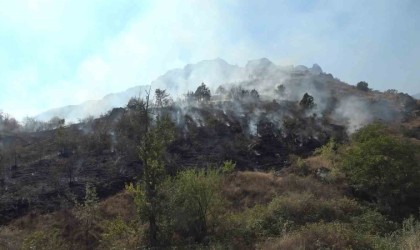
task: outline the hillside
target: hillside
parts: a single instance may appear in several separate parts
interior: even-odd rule
[[[408,96],[399,95],[396,101],[393,95],[385,95],[378,92],[365,92],[359,91],[329,74],[324,73],[319,65],[315,64],[310,68],[300,65],[295,67],[291,66],[284,67],[276,65],[266,58],[250,61],[243,67],[230,64],[219,58],[214,60],[207,60],[194,64],[188,64],[183,68],[171,70],[150,83],[153,89],[159,88],[164,89],[170,94],[174,100],[182,99],[187,92],[194,90],[199,83],[204,82],[214,94],[220,85],[229,86],[239,85],[247,89],[256,89],[264,100],[269,101],[275,99],[299,101],[305,93],[312,95],[317,101],[316,113],[320,114],[326,110],[333,101],[335,112],[330,115],[339,125],[346,125],[348,130],[353,131],[363,125],[377,119],[388,121],[400,120],[401,107],[411,100]],[[36,116],[37,120],[47,121],[54,117],[59,117],[72,122],[76,122],[89,116],[98,117],[113,108],[124,107],[130,98],[134,96],[143,95],[148,86],[137,86],[120,93],[111,94],[98,101],[88,101],[82,104],[53,109]],[[287,88],[280,98],[274,90],[280,84]]]
[[[36,119],[40,121],[48,121],[55,117],[59,117],[67,121],[72,122],[77,122],[81,119],[86,118],[90,116],[97,117],[104,114],[108,111],[114,108],[121,107],[125,106],[132,97],[137,96],[144,93],[144,90],[148,90],[149,86],[137,86],[128,89],[125,91],[118,93],[109,94],[100,100],[95,100],[87,101],[81,104],[77,105],[73,105],[57,108],[50,110],[44,112],[35,116],[35,120]]]
[[[43,249],[47,241],[51,248],[110,249],[148,245],[148,227],[141,211],[150,211],[144,208],[136,215],[132,209],[144,203],[145,167],[156,166],[159,183],[156,187],[163,211],[158,219],[160,233],[157,237],[168,246],[217,245],[232,244],[232,248],[251,249],[273,249],[302,246],[308,233],[313,244],[319,240],[326,246],[339,242],[338,247],[369,248],[376,244],[387,244],[385,235],[398,229],[393,223],[399,223],[418,210],[418,201],[412,190],[417,191],[416,172],[412,170],[418,167],[420,131],[420,103],[408,95],[395,91],[381,92],[352,86],[322,71],[319,66],[278,67],[267,59],[251,61],[244,67],[232,66],[219,59],[207,61],[169,72],[151,84],[166,89],[171,93],[180,93],[177,99],[164,94],[152,96],[150,100],[128,97],[135,89],[104,98],[98,105],[127,98],[128,102],[119,108],[113,108],[98,118],[91,118],[66,126],[59,119],[56,125],[33,130],[10,126],[10,118],[0,117],[0,160],[1,179],[0,191],[0,239],[10,237],[16,245],[27,244],[28,248]],[[350,178],[352,173],[346,164],[362,167],[378,160],[372,179]],[[187,205],[206,195],[217,198],[210,209],[204,215]],[[383,175],[377,184],[379,188],[369,186],[381,172],[382,166],[387,166],[384,171],[400,169]],[[68,119],[81,110],[83,106],[69,108]],[[322,234],[339,230],[338,239]],[[147,153],[152,154],[150,165],[143,159]],[[410,183],[402,188],[388,190],[402,183]],[[120,200],[127,208],[116,206],[114,200]],[[171,140],[163,140],[169,131]],[[150,148],[162,151],[149,153]],[[204,75],[209,67],[212,74]],[[202,211],[200,200],[197,210]]]

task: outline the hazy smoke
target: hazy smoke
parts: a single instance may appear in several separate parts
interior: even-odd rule
[[[243,67],[229,64],[222,59],[202,61],[196,64],[188,64],[184,68],[171,70],[151,83],[152,89],[160,88],[165,89],[177,100],[183,100],[187,91],[194,91],[203,81],[210,89],[214,97],[217,88],[221,85],[228,90],[233,87],[240,87],[247,90],[255,89],[259,92],[260,98],[266,101],[284,101],[299,102],[305,93],[312,95],[316,104],[315,108],[309,112],[308,116],[315,114],[321,116],[326,112],[331,114],[331,122],[346,126],[349,133],[353,132],[364,125],[376,119],[391,120],[395,118],[398,112],[388,103],[384,101],[372,100],[361,95],[352,87],[336,79],[332,75],[324,73],[319,65],[315,64],[310,68],[301,65],[281,67],[274,64],[266,58],[250,61]],[[139,86],[120,93],[109,95],[99,101],[89,101],[80,105],[61,108],[46,112],[36,117],[41,120],[47,120],[55,116],[63,117],[68,121],[76,121],[88,116],[98,116],[115,107],[124,107],[132,96],[144,96],[144,91],[149,88],[145,86]],[[226,108],[222,105],[221,110],[234,110],[237,117],[241,117],[243,121],[247,120],[247,126],[251,134],[256,134],[256,126],[263,116],[280,127],[285,115],[294,116],[288,113],[287,108],[282,112],[263,114],[259,108],[255,107],[250,114],[242,108],[243,103],[228,102]],[[177,101],[181,108],[175,117],[178,123],[183,123],[181,116],[189,115],[193,122],[201,126],[205,125],[203,119],[198,112],[194,112],[194,105],[199,105],[182,101]],[[279,84],[285,85],[285,92],[281,95],[275,91]],[[222,96],[215,96],[222,102],[227,99]]]

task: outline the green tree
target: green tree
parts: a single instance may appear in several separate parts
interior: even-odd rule
[[[165,106],[169,101],[168,99],[169,95],[166,91],[167,90],[156,89],[155,92],[155,105],[159,108],[161,108]]]
[[[83,242],[85,249],[93,249],[99,242],[100,234],[100,230],[98,212],[98,204],[99,200],[96,192],[96,188],[89,183],[87,183],[85,189],[85,196],[83,204],[79,206],[76,212],[76,216],[80,223],[80,230],[76,233],[75,237],[78,242]]]
[[[220,170],[210,169],[206,171],[205,169],[197,170],[191,169],[179,173],[167,186],[168,194],[170,201],[170,212],[175,228],[175,232],[182,235],[186,238],[192,238],[195,242],[202,243],[211,232],[217,222],[218,217],[222,214],[223,204],[223,200],[221,194],[222,174]],[[229,171],[235,166],[230,162],[226,164]]]
[[[418,191],[420,188],[420,162],[416,153],[418,153],[419,148],[408,140],[392,135],[384,125],[377,123],[366,126],[353,135],[351,144],[344,151],[340,165],[352,186],[361,197],[365,197],[376,202],[382,210],[390,213],[394,216],[403,216],[409,213],[417,212],[420,202],[418,195]]]
[[[209,88],[203,83],[196,89],[194,95],[196,99],[196,100],[201,101],[209,101],[211,97],[211,93]]]
[[[141,144],[139,151],[139,156],[143,163],[143,167],[142,182],[144,186],[144,195],[142,207],[142,211],[147,219],[149,226],[149,241],[151,246],[154,247],[158,245],[158,219],[161,201],[159,197],[159,191],[158,189],[166,176],[164,155],[166,151],[166,148],[174,138],[174,125],[168,116],[160,117],[158,115],[155,126],[149,128]]]
[[[364,81],[361,81],[356,85],[357,89],[358,89],[362,91],[368,91],[370,90],[368,86],[368,83]]]
[[[300,106],[305,109],[311,109],[315,107],[314,99],[313,96],[312,96],[307,93],[305,93],[303,97],[299,103]]]

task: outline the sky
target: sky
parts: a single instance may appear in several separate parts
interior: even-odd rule
[[[152,0],[15,0],[0,2],[0,110],[20,119],[26,116],[33,116],[49,109],[99,98],[113,92],[118,92],[137,85],[146,85],[168,70],[207,59],[222,58],[229,63],[244,66],[248,60],[266,57],[278,65],[310,65],[317,63],[327,72],[352,85],[362,80],[369,82],[369,87],[380,90],[395,89],[411,94],[420,93],[420,0],[330,0]]]

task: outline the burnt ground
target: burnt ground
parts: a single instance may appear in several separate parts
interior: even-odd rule
[[[0,224],[4,224],[15,218],[30,212],[44,213],[73,206],[75,201],[83,199],[86,183],[92,183],[96,188],[101,199],[117,193],[123,189],[126,183],[139,180],[142,168],[142,164],[138,156],[137,149],[145,130],[144,114],[139,109],[140,105],[133,105],[126,108],[115,109],[100,118],[88,120],[81,123],[48,131],[32,133],[0,133],[0,171]],[[167,147],[166,157],[168,174],[174,174],[182,168],[204,168],[218,166],[225,160],[235,161],[238,170],[278,170],[289,165],[290,156],[308,157],[317,148],[323,145],[332,138],[340,142],[347,141],[345,122],[336,122],[331,119],[336,103],[335,96],[323,101],[328,105],[323,114],[316,114],[310,109],[302,108],[297,101],[263,100],[258,98],[250,99],[223,100],[197,103],[177,103],[160,110],[155,109],[153,114],[164,113],[169,115],[176,125],[176,139]],[[407,127],[407,133],[418,136],[418,127]],[[419,105],[410,109],[420,110]]]

